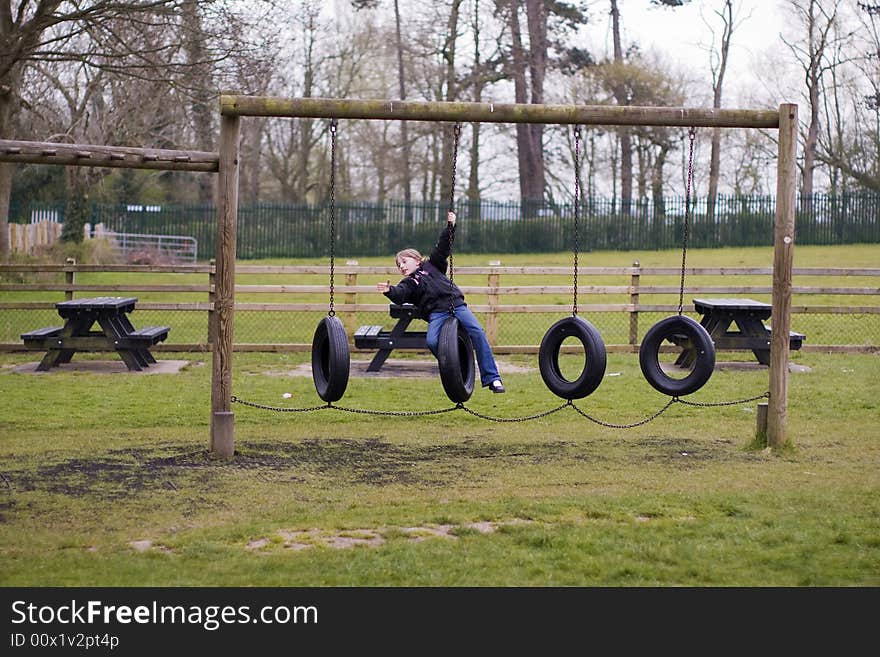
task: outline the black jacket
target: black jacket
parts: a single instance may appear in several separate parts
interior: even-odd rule
[[[463,305],[465,301],[461,291],[445,274],[448,267],[448,258],[450,254],[453,227],[447,223],[427,260],[423,261],[419,268],[383,294],[397,304],[410,303],[415,306],[420,317],[427,320],[432,312],[449,311],[451,306]]]

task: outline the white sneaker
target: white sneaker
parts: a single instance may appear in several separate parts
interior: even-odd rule
[[[491,382],[489,385],[490,390],[494,393],[505,393],[505,388],[501,380],[499,379]]]

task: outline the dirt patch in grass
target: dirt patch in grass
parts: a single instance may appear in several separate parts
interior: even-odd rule
[[[485,459],[495,460],[499,468],[568,461],[600,463],[609,459],[606,448],[592,443],[558,442],[502,444],[485,444],[470,439],[458,444],[405,446],[373,438],[359,440],[314,438],[292,443],[273,441],[240,443],[234,459],[227,461],[213,458],[207,450],[193,451],[186,447],[159,450],[141,449],[111,450],[93,457],[64,459],[34,467],[20,467],[14,457],[7,457],[0,466],[3,487],[8,491],[41,491],[77,497],[92,495],[105,500],[124,499],[145,491],[176,490],[210,490],[222,474],[247,471],[268,482],[297,482],[306,477],[317,477],[346,484],[366,484],[376,486],[399,484],[441,487],[461,480],[471,471],[482,469]],[[699,463],[751,458],[727,441],[707,444],[687,439],[646,440],[637,443],[638,449],[625,456],[628,462],[654,463],[661,461],[689,468]]]

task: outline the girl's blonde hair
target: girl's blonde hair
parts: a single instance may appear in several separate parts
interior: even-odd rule
[[[400,251],[396,254],[395,259],[396,264],[400,263],[401,258],[407,257],[415,259],[422,263],[424,258],[421,253],[417,250],[413,248],[408,248]]]

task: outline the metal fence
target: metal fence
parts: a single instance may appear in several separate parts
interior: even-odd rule
[[[460,214],[455,248],[462,253],[547,253],[571,250],[575,240],[573,204],[501,202],[493,201],[458,201],[456,211]],[[581,250],[629,250],[675,248],[681,246],[686,212],[684,197],[675,197],[658,200],[635,200],[624,209],[619,199],[595,198],[583,200],[578,225],[578,245]],[[436,238],[437,225],[445,216],[447,206],[441,202],[386,202],[381,204],[362,202],[336,202],[336,252],[348,258],[384,255],[409,246],[430,246]],[[264,203],[238,206],[237,256],[242,259],[277,258],[317,258],[329,255],[329,205]],[[689,217],[688,243],[695,247],[740,246],[771,246],[775,216],[774,196],[718,196],[711,211],[706,197],[693,199]],[[797,243],[821,245],[880,242],[880,194],[862,194],[816,195],[799,199],[796,219]],[[180,235],[191,236],[198,243],[203,260],[214,254],[215,212],[214,205],[91,205],[91,224],[103,223],[108,230],[124,233]],[[27,222],[36,210],[56,211],[63,217],[63,206],[30,205],[11,208],[10,221]]]
[[[196,239],[188,236],[156,234],[124,233],[104,230],[102,224],[98,224],[92,234],[93,238],[98,239],[103,238],[108,240],[117,254],[126,262],[137,264],[141,259],[146,264],[156,261],[164,261],[170,264],[177,263],[189,263],[193,264],[197,262],[198,244]]]

